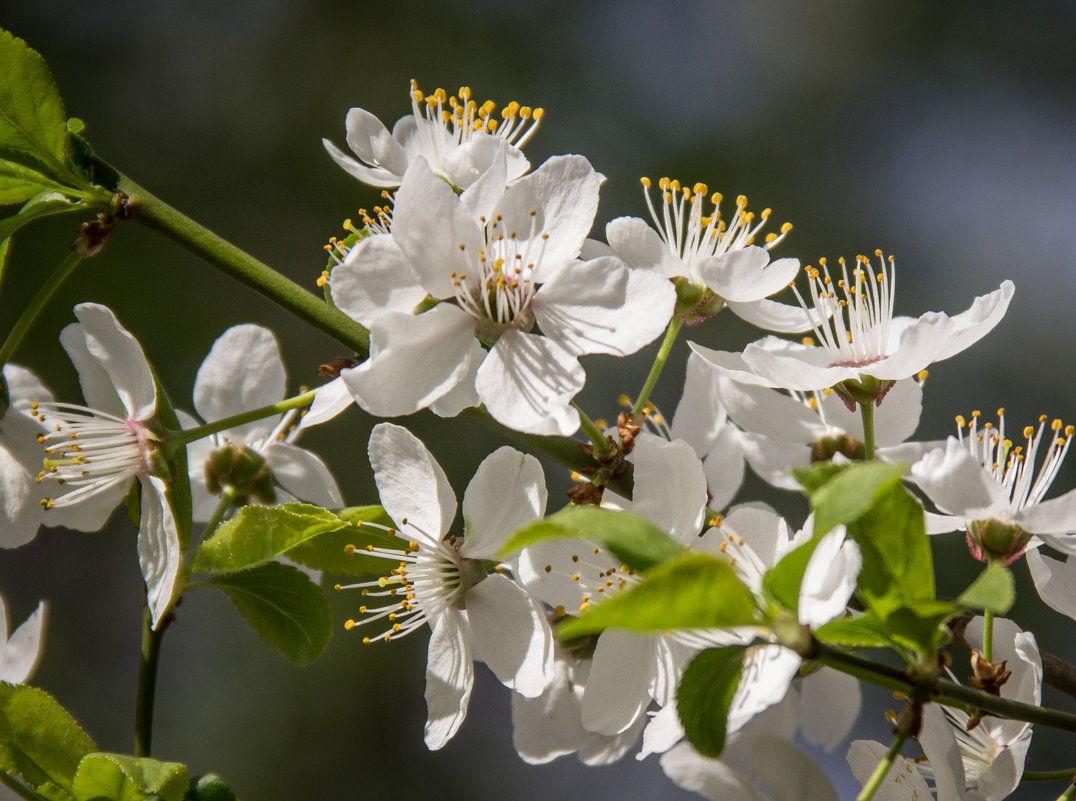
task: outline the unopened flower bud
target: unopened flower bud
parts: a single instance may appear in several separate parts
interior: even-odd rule
[[[263,456],[256,451],[241,444],[228,444],[212,451],[206,462],[205,471],[207,488],[211,493],[220,494],[226,487],[235,493],[237,502],[241,503],[251,496],[263,503],[274,503],[276,499],[271,469]]]

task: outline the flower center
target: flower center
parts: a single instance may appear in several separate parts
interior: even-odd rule
[[[893,257],[885,259],[879,249],[876,253],[882,268],[874,273],[866,256],[857,256],[856,265],[849,277],[848,266],[843,258],[839,259],[841,274],[836,283],[836,292],[826,259],[819,259],[820,269],[809,266],[805,267],[813,305],[809,308],[797,289],[793,286],[797,299],[811,321],[814,332],[831,357],[831,366],[867,366],[887,356],[893,315],[893,291],[895,284],[895,267]]]
[[[421,536],[410,540],[402,531],[367,522],[358,522],[354,525],[381,529],[405,543],[400,549],[370,545],[360,548],[349,545],[346,550],[350,553],[391,560],[398,564],[389,573],[376,580],[348,585],[336,585],[335,589],[360,589],[364,599],[372,599],[374,603],[364,603],[359,610],[363,618],[347,620],[344,627],[348,630],[382,620],[389,624],[380,633],[362,638],[364,643],[380,640],[386,642],[406,635],[434,620],[449,607],[461,605],[466,591],[484,577],[485,572],[481,565],[462,556],[455,537],[438,542],[414,526],[410,526]],[[409,525],[405,518],[400,524],[406,529]]]
[[[1049,418],[1045,415],[1040,416],[1037,427],[1027,426],[1022,430],[1026,445],[1015,445],[1005,434],[1004,408],[998,410],[998,427],[989,422],[979,425],[980,411],[972,411],[970,423],[961,415],[956,417],[958,428],[958,439],[1009,494],[1011,513],[1042,501],[1059,471],[1076,428],[1071,425],[1065,426],[1059,418],[1048,423],[1053,436],[1044,447],[1043,440]],[[1040,462],[1039,455],[1040,447],[1045,449]]]
[[[537,235],[537,212],[533,208],[530,212],[530,230],[524,238],[518,232],[507,230],[500,215],[487,222],[484,217],[479,220],[485,225],[485,247],[479,248],[473,259],[474,271],[469,273],[450,272],[455,292],[455,303],[475,320],[478,337],[488,343],[494,342],[505,331],[511,329],[528,331],[534,327],[535,319],[530,305],[539,286],[534,279],[545,248],[548,234]],[[460,243],[461,252],[466,250],[466,244]]]
[[[689,278],[695,264],[705,258],[722,255],[754,244],[756,236],[772,214],[769,208],[762,211],[756,224],[754,213],[746,211],[747,198],[741,195],[736,199],[736,210],[730,222],[722,220],[719,206],[723,196],[716,192],[708,198],[713,209],[706,215],[706,196],[709,190],[704,183],[697,183],[690,189],[676,181],[663,176],[658,183],[662,198],[660,215],[651,198],[651,179],[643,177],[644,196],[656,229],[672,253],[685,264]],[[781,225],[780,234],[768,233],[763,247],[768,250],[777,245],[792,228],[790,222]]]
[[[144,423],[131,419],[122,419],[103,412],[65,403],[32,403],[30,412],[50,428],[36,437],[44,447],[44,468],[37,476],[38,483],[48,478],[74,489],[56,498],[44,498],[41,503],[44,508],[69,506],[137,476],[147,475],[152,471],[155,460],[154,444],[159,439]]]

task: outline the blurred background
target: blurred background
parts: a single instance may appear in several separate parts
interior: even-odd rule
[[[1010,425],[1021,427],[1040,415],[1076,418],[1073,299],[1076,295],[1076,4],[1065,2],[774,0],[707,2],[700,0],[433,0],[374,3],[333,0],[164,0],[154,3],[49,1],[4,4],[0,24],[41,52],[99,155],[170,203],[312,290],[325,260],[321,246],[377,195],[335,167],[322,148],[322,136],[343,145],[345,112],[360,105],[389,125],[409,111],[408,79],[427,91],[470,85],[478,98],[543,106],[547,117],[526,151],[534,165],[558,153],[583,153],[606,177],[596,234],[617,215],[645,215],[639,176],[704,182],[730,199],[741,193],[796,227],[776,253],[809,262],[881,249],[896,256],[899,274],[898,313],[958,312],[1009,277],[1018,288],[1006,320],[978,346],[930,370],[920,437],[938,439],[952,432],[954,414],[1007,407]],[[524,765],[512,751],[508,693],[481,667],[470,714],[457,738],[437,754],[423,747],[425,634],[384,647],[366,647],[341,627],[360,601],[345,593],[332,597],[341,624],[324,658],[304,670],[288,666],[247,628],[222,594],[198,592],[187,597],[164,643],[157,706],[155,755],[221,774],[244,801],[377,796],[408,790],[429,799],[690,799],[665,779],[654,759],[589,770],[568,757],[544,768]],[[107,303],[142,343],[178,406],[188,408],[195,372],[214,340],[231,324],[256,321],[277,331],[294,388],[318,383],[316,368],[345,349],[151,232],[132,223],[119,226],[102,255],[84,264],[54,300],[15,359],[39,372],[61,400],[80,402],[77,379],[56,338],[78,301]],[[0,586],[18,622],[44,597],[50,604],[47,651],[36,680],[71,710],[104,750],[130,751],[142,591],[131,526],[119,514],[105,531],[90,535],[44,529],[30,546],[0,555]],[[6,330],[70,245],[73,222],[37,223],[19,235],[0,301],[0,330]],[[304,440],[331,464],[350,504],[376,502],[365,453],[372,420],[355,410]],[[481,458],[503,442],[469,418],[443,422],[421,413],[405,421],[444,464],[459,496]],[[615,417],[617,394],[637,391],[655,349],[622,364],[591,357],[582,405],[593,416]],[[760,335],[728,314],[682,336],[654,400],[669,414],[676,405],[689,340],[733,350]],[[1043,647],[1076,662],[1072,623],[1043,607],[1018,563],[1021,598],[1012,616],[1036,629]],[[978,570],[958,537],[936,543],[942,592],[957,593]],[[1071,766],[1073,740],[1038,731],[1030,757],[1036,770]],[[887,740],[886,695],[875,693],[858,735]],[[766,497],[802,518],[799,499],[769,495],[755,480],[737,499]],[[824,758],[843,795],[855,795],[841,752]],[[553,508],[568,484],[563,472],[547,464]],[[1059,785],[1024,787],[1024,799],[1056,798]],[[1055,493],[1076,486],[1072,464],[1057,481]]]

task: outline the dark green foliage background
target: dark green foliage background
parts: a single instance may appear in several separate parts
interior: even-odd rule
[[[534,164],[555,153],[582,152],[606,175],[600,220],[644,214],[639,176],[703,180],[731,201],[739,192],[797,227],[777,252],[810,261],[882,249],[898,258],[898,311],[960,310],[1010,276],[1018,289],[1008,317],[985,342],[931,371],[921,436],[944,438],[955,414],[1006,406],[1015,431],[1042,412],[1069,420],[1076,416],[1072,351],[1076,260],[1070,237],[1076,213],[1076,7],[1067,2],[873,2],[568,0],[395,2],[142,2],[4,3],[0,25],[29,41],[50,63],[71,115],[83,117],[97,153],[176,206],[311,289],[324,261],[321,246],[356,209],[379,199],[332,164],[319,143],[324,135],[343,145],[345,110],[358,104],[390,123],[407,111],[407,79],[416,78],[424,90],[470,84],[478,97],[543,105],[548,117],[527,151]],[[340,624],[324,658],[304,670],[290,667],[258,640],[219,593],[201,592],[186,599],[164,644],[155,747],[159,758],[189,763],[193,774],[217,770],[245,801],[384,794],[408,785],[427,799],[681,798],[652,760],[595,772],[566,759],[547,769],[523,766],[511,751],[507,694],[481,670],[472,711],[459,737],[442,752],[429,755],[422,746],[424,635],[386,647],[365,647],[341,628],[359,602],[348,593],[332,598]],[[148,231],[122,224],[102,256],[84,265],[59,295],[15,360],[39,370],[62,400],[79,401],[76,378],[55,338],[77,301],[107,303],[141,340],[179,407],[188,407],[195,370],[217,336],[230,324],[258,321],[278,332],[293,385],[315,384],[317,365],[343,355],[342,348]],[[107,531],[90,536],[47,530],[26,548],[0,555],[0,587],[20,621],[43,595],[51,604],[48,649],[37,681],[71,709],[104,750],[129,751],[141,591],[131,526],[118,514]],[[5,330],[69,245],[72,222],[37,223],[19,236],[0,300],[0,330]],[[305,440],[333,465],[349,504],[376,503],[364,452],[372,420],[356,410]],[[501,442],[468,418],[447,423],[419,414],[407,422],[442,461],[460,494],[479,460]],[[582,404],[594,416],[614,417],[617,394],[637,389],[649,361],[643,356],[626,367],[607,359],[590,359]],[[1048,649],[1076,659],[1070,628],[1048,629],[1063,619],[1041,607],[1019,563],[1016,619],[1034,623]],[[940,593],[957,594],[977,572],[958,537],[936,547]],[[732,350],[758,334],[724,315],[683,337]],[[671,415],[688,350],[681,341],[656,400]],[[1044,769],[1071,762],[1070,743],[1054,754],[1033,752],[1033,766]],[[879,707],[866,721],[863,735],[886,738]],[[802,501],[770,494],[780,508],[801,516]],[[566,479],[550,469],[553,502],[559,506]],[[1056,797],[1051,787],[1025,789],[1022,798]],[[842,754],[831,765],[848,793]],[[1056,484],[1065,491],[1076,483],[1071,466]],[[739,499],[757,498],[765,491],[754,481]]]

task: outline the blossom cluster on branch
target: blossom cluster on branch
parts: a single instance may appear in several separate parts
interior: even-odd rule
[[[513,742],[522,760],[540,764],[571,754],[590,766],[655,756],[673,783],[711,799],[836,799],[838,793],[801,747],[844,748],[862,798],[1003,799],[1020,787],[1034,724],[1076,731],[1076,716],[1041,707],[1042,661],[1034,635],[1004,617],[1015,600],[1009,565],[1025,557],[1044,603],[1076,620],[1076,568],[1054,556],[1075,554],[1076,492],[1047,499],[1075,429],[1044,416],[1011,441],[1002,409],[994,423],[976,411],[945,441],[916,441],[927,367],[965,351],[1001,323],[1015,290],[1011,280],[980,294],[959,314],[899,315],[896,261],[882,253],[809,265],[772,255],[792,229],[696,183],[642,178],[644,216],[624,216],[593,230],[603,178],[583,155],[555,155],[534,167],[525,151],[546,115],[541,108],[478,102],[469,88],[425,94],[412,81],[409,113],[390,129],[364,108],[347,113],[346,151],[325,140],[331,160],[385,199],[328,245],[321,300],[198,226],[93,156],[78,121],[67,119],[41,58],[6,32],[0,46],[15,68],[0,120],[1,201],[24,204],[0,228],[9,237],[40,213],[97,213],[29,316],[80,260],[98,253],[121,222],[146,222],[354,348],[354,356],[324,367],[331,381],[291,397],[276,337],[260,325],[236,325],[221,334],[197,373],[191,414],[175,406],[135,337],[102,304],[80,303],[59,338],[79,373],[85,404],[57,400],[33,373],[9,361],[27,327],[21,319],[0,348],[0,546],[23,546],[42,525],[98,531],[120,505],[138,528],[136,548],[147,592],[134,757],[103,755],[54,700],[33,695],[50,724],[30,737],[18,703],[39,654],[43,609],[2,642],[0,768],[5,783],[27,798],[216,798],[220,781],[188,780],[184,766],[150,760],[155,676],[161,638],[182,616],[175,605],[187,591],[220,589],[266,642],[293,664],[309,664],[340,626],[373,647],[428,630],[425,745],[439,750],[464,726],[479,661],[512,693]],[[345,498],[324,461],[298,444],[306,430],[333,421],[353,403],[377,419],[428,411],[444,419],[473,414],[512,440],[482,461],[460,502],[431,450],[402,425],[379,421],[367,445],[376,488],[360,499]],[[739,352],[691,345],[681,400],[668,420],[649,399],[684,325],[720,326],[725,307],[763,333]],[[664,336],[644,386],[622,399],[613,421],[589,416],[575,399],[587,381],[581,355],[629,356]],[[929,535],[960,530],[984,572],[958,598],[937,595]],[[900,690],[892,744],[846,740],[861,714],[861,681]],[[811,513],[793,522],[741,490],[747,467],[776,489],[806,493]],[[972,647],[969,683],[952,661],[953,619],[977,615],[962,635]],[[321,584],[333,584],[355,608],[347,623],[335,623]],[[545,473],[570,470],[576,483],[566,498],[549,498]],[[902,668],[863,656],[878,649],[896,654]],[[24,738],[18,759],[6,751],[8,731]],[[58,748],[67,766],[45,770]]]

